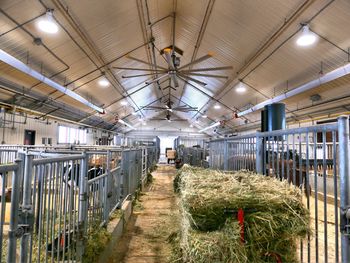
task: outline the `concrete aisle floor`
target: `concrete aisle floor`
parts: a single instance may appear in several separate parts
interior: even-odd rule
[[[178,212],[175,195],[173,191],[173,180],[176,170],[173,166],[160,165],[157,170],[153,174],[154,181],[149,188],[140,198],[140,203],[135,207],[133,215],[124,234],[113,250],[114,252],[107,261],[109,263],[125,262],[126,263],[160,263],[167,262],[171,252],[171,248],[167,240],[174,228],[172,221],[172,216]]]

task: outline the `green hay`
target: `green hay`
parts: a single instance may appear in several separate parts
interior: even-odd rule
[[[88,237],[84,251],[82,262],[87,263],[91,263],[98,262],[99,257],[100,255],[103,251],[110,240],[111,239],[111,235],[107,230],[106,228],[102,227],[103,228],[97,227],[93,227],[91,231],[88,233]]]
[[[246,171],[227,173],[184,166],[176,179],[176,185],[175,190],[180,190],[180,203],[182,207],[183,222],[182,227],[181,250],[183,254],[184,262],[276,262],[275,258],[268,254],[277,254],[281,256],[283,262],[297,262],[296,247],[296,241],[311,233],[309,225],[309,212],[303,205],[301,201],[301,191],[285,181],[280,181],[276,179],[259,175]],[[241,208],[245,211],[245,243],[243,247],[239,238],[231,233],[239,233],[239,226],[235,223],[237,215],[225,213],[226,209],[237,211]],[[205,261],[212,256],[215,260]],[[233,247],[239,249],[232,252]]]

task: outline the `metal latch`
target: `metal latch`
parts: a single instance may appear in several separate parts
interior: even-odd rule
[[[22,207],[19,211],[18,218],[18,226],[16,230],[12,231],[11,235],[12,234],[14,235],[18,238],[22,237],[23,235],[27,233],[31,233],[33,229],[34,221],[34,215],[32,211],[30,210],[25,209],[25,211]]]
[[[341,227],[340,225],[341,230],[344,235],[349,237],[350,239],[350,207],[348,207],[344,209],[341,209]]]

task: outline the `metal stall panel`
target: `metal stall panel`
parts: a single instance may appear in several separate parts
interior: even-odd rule
[[[349,123],[347,117],[338,118],[338,124],[330,124],[260,133],[214,141],[210,142],[210,167],[218,169],[237,170],[244,169],[253,170],[268,176],[272,176],[288,182],[300,188],[303,193],[303,202],[310,212],[313,235],[300,242],[299,250],[301,262],[349,262],[350,255],[349,239],[350,233],[349,220],[350,214],[349,210],[350,200],[349,191],[350,187],[349,154]]]

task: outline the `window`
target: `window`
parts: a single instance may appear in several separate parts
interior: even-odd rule
[[[81,144],[86,144],[87,140],[87,131],[84,129],[73,128],[64,126],[59,126],[58,131],[58,143],[69,143],[74,144],[72,143]]]

